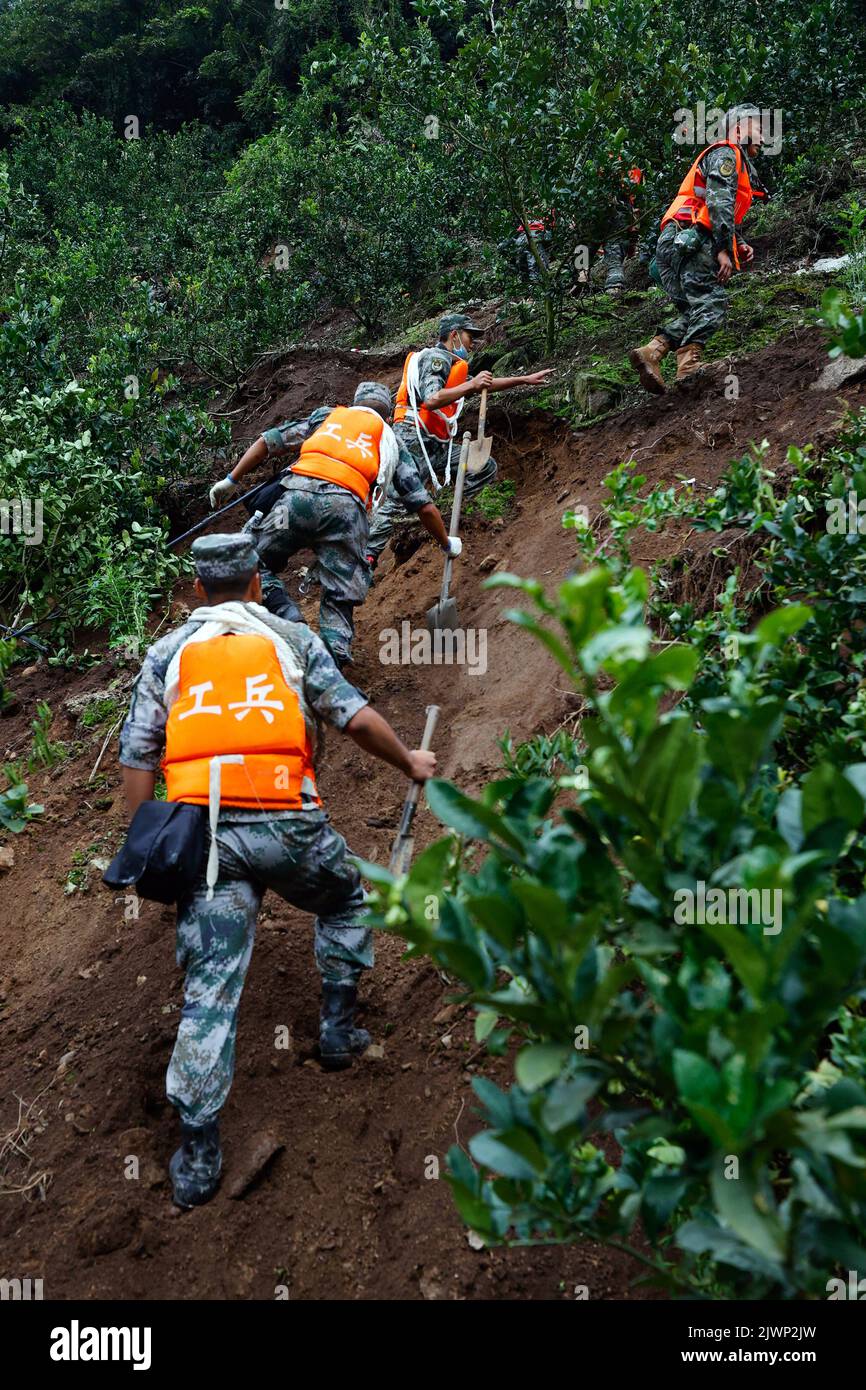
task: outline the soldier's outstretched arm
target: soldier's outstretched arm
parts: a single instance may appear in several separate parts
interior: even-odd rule
[[[350,684],[338,669],[331,654],[319,636],[302,623],[286,624],[294,646],[305,666],[304,689],[308,703],[317,716],[329,725],[350,736],[358,746],[391,764],[413,780],[423,781],[434,775],[436,762],[434,754],[408,750],[384,718],[370,707],[367,697]]]
[[[216,508],[217,504],[232,493],[242,477],[263,462],[267,456],[268,450],[264,437],[259,437],[245,452],[237,463],[224,478],[215,483],[210,489],[209,498],[211,508]]]
[[[436,769],[436,754],[419,750],[409,751],[386,720],[367,704],[345,726],[345,731],[358,746],[387,762],[405,774],[410,780],[422,782],[433,776]]]
[[[235,482],[239,482],[246,474],[266,460],[269,450],[264,436],[260,436],[244,453],[230,472],[229,475]]]
[[[216,507],[217,503],[229,495],[244,476],[270,457],[279,457],[300,446],[309,435],[330,414],[330,407],[319,407],[305,420],[288,422],[275,428],[267,430],[253,442],[226,476],[211,488],[209,496],[211,508]]]
[[[503,378],[491,378],[488,390],[496,392],[528,385],[543,385],[553,373],[554,369],[550,368],[523,375]]]

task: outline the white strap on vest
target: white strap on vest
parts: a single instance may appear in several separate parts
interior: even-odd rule
[[[208,807],[209,813],[210,843],[206,869],[207,901],[212,900],[219,873],[219,857],[216,833],[221,799],[221,772],[223,763],[244,764],[244,754],[218,755],[211,758],[209,765],[209,798]]]
[[[297,695],[308,733],[315,729],[314,720],[306,700],[303,684],[304,673],[296,653],[275,626],[280,621],[260,605],[250,602],[232,601],[222,604],[197,608],[190,616],[190,621],[202,622],[202,626],[186,640],[174,655],[166,673],[164,701],[168,711],[178,699],[181,652],[191,643],[205,641],[217,636],[233,634],[265,636],[272,642],[286,683]],[[207,901],[212,900],[219,871],[219,858],[216,832],[221,800],[221,768],[224,763],[244,764],[244,754],[213,756],[209,763],[209,823],[211,836],[206,869]]]
[[[191,612],[189,621],[201,622],[202,626],[185,641],[173,656],[166,673],[164,698],[166,709],[170,710],[178,696],[180,664],[183,651],[188,644],[207,641],[215,637],[232,634],[264,636],[273,644],[285,682],[297,694],[305,720],[309,724],[314,721],[306,701],[303,683],[304,673],[296,654],[279,629],[280,620],[262,606],[251,602],[230,601],[219,605],[201,607]]]
[[[382,425],[382,432],[379,443],[379,468],[376,481],[374,485],[371,506],[373,510],[382,504],[390,488],[399,456],[399,445],[392,428],[376,410],[363,405],[352,407],[373,414]]]
[[[418,360],[421,353],[415,352],[409,355],[406,375],[407,393],[407,405],[411,408],[417,436],[435,491],[440,491],[443,485],[439,481],[430,461],[421,432],[419,413],[419,373]],[[449,433],[449,438],[444,485],[449,485],[451,478],[451,461],[453,442],[457,432],[459,418],[467,398],[463,397],[456,403],[457,408],[452,417],[444,414],[441,409],[433,408],[432,411],[445,425]]]

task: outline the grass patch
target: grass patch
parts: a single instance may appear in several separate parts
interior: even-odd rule
[[[463,515],[481,515],[491,520],[505,516],[512,507],[517,486],[512,480],[504,480],[500,482],[486,485],[474,496],[463,504]]]
[[[115,697],[107,696],[88,705],[81,716],[80,723],[83,728],[92,729],[115,722],[121,710],[120,702]]]

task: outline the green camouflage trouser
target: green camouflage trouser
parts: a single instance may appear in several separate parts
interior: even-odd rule
[[[396,528],[414,520],[401,501],[393,485],[382,502],[373,512],[366,551],[378,559]],[[416,462],[419,474],[426,487],[433,492],[433,483],[413,425],[400,423],[395,428],[395,433],[412,454]],[[482,470],[475,474],[467,473],[464,488],[464,501],[495,480],[497,473],[497,463],[491,456]],[[430,462],[439,479],[445,479],[448,453],[447,444],[425,440]],[[450,519],[450,507],[453,496],[453,485],[436,492],[434,500],[442,513],[447,527]],[[454,440],[451,456],[451,471],[452,483],[455,478],[459,460],[461,437]]]
[[[662,287],[680,312],[677,318],[663,324],[659,331],[677,348],[693,342],[704,344],[724,323],[727,311],[727,294],[717,280],[718,265],[709,235],[702,236],[699,248],[691,253],[684,253],[674,246],[674,241],[683,224],[669,222],[662,231],[657,244],[655,256]]]
[[[368,530],[367,514],[352,493],[339,485],[312,478],[295,477],[288,479],[281,498],[258,526],[249,532],[260,556],[263,599],[268,608],[294,621],[304,621],[300,612],[274,576],[283,570],[290,557],[302,549],[312,549],[316,556],[321,595],[318,631],[339,664],[350,660],[354,635],[354,608],[365,601],[372,577],[365,559]]]
[[[233,1076],[239,1002],[252,952],[257,915],[265,890],[269,888],[297,908],[315,913],[315,959],[324,982],[356,981],[363,969],[373,966],[372,930],[360,923],[365,901],[359,871],[349,860],[346,842],[331,826],[324,811],[315,809],[280,818],[265,815],[234,821],[229,813],[218,822],[219,876],[211,902],[207,900],[203,873],[192,896],[179,905],[177,924],[177,961],[186,971],[183,1007],[176,1041],[167,1072],[167,1095],[185,1123],[201,1126],[216,1117],[226,1100]]]
[[[604,284],[606,290],[622,287],[625,283],[624,263],[628,256],[630,248],[628,239],[612,239],[604,242],[604,256],[603,260],[605,275]]]

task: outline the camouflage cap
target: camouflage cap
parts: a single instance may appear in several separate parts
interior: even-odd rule
[[[760,108],[750,103],[742,103],[729,109],[726,114],[726,129],[729,133],[739,122],[748,120],[750,118],[756,119],[760,122],[762,114]]]
[[[358,405],[364,403],[381,406],[390,413],[392,406],[392,401],[390,389],[382,383],[371,381],[365,381],[360,383],[355,392],[353,404]]]
[[[205,585],[212,585],[222,582],[234,584],[251,579],[258,566],[258,555],[248,535],[240,533],[236,534],[214,534],[198,537],[193,543],[191,549],[197,575]]]
[[[475,323],[470,316],[459,313],[451,313],[443,316],[440,322],[439,331],[439,340],[444,341],[450,333],[458,329],[479,336],[485,335],[486,330]]]

